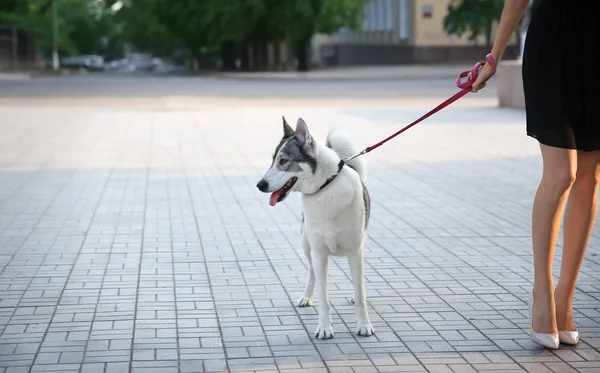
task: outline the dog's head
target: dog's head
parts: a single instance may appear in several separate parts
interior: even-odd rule
[[[258,183],[256,188],[265,193],[271,193],[269,205],[273,206],[277,203],[283,201],[291,191],[299,190],[304,180],[315,172],[316,168],[316,163],[314,142],[306,124],[302,119],[298,119],[297,125],[295,130],[291,128],[283,117],[283,137],[279,144],[275,150],[270,168]]]

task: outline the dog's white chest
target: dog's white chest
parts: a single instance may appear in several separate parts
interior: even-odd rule
[[[305,229],[312,247],[316,250],[327,250],[332,256],[343,256],[353,252],[360,248],[365,234],[364,224],[365,212],[361,197],[358,193],[346,193],[339,195],[328,195],[324,193],[320,196],[303,196],[303,207],[305,218]]]

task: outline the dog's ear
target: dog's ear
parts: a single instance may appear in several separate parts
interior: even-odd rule
[[[287,122],[284,116],[282,116],[283,121],[283,125],[284,137],[289,137],[294,135],[294,131],[290,125]]]
[[[299,118],[297,122],[295,133],[296,138],[305,144],[310,145],[312,141],[312,137],[310,133],[309,132],[307,125],[302,118]]]

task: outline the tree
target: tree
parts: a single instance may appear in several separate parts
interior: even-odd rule
[[[119,18],[125,22],[125,38],[139,49],[148,52],[161,55],[172,54],[175,50],[183,48],[192,58],[196,60],[213,51],[220,44],[243,37],[245,25],[249,23],[248,10],[251,6],[239,6],[240,0],[178,0],[174,1],[156,0],[128,0],[118,12]],[[242,1],[243,4],[260,2],[263,0]]]
[[[468,40],[475,41],[481,35],[485,35],[486,41],[486,46],[491,46],[492,42],[492,27],[495,22],[499,21],[505,0],[453,0],[448,6],[448,12],[444,20],[444,28],[450,34],[454,34],[460,37],[465,34],[468,34]]]
[[[155,0],[143,0],[143,2],[136,1],[128,2],[115,11],[115,18],[122,28],[122,41],[139,49],[156,55],[165,56],[171,54],[174,48],[179,44],[177,39],[169,30],[157,13]],[[114,3],[107,3],[107,7],[112,7]]]
[[[263,50],[269,39],[265,24],[269,4],[267,0],[207,0],[204,16],[204,26],[207,31],[208,40],[213,44],[219,46],[224,70],[232,70],[236,69],[235,62],[238,57],[242,60],[242,66],[244,70],[249,69],[249,63],[248,48],[250,44],[254,45],[254,51]],[[254,57],[254,66],[262,68],[261,58],[255,52]],[[271,35],[277,34],[277,30],[270,30]]]
[[[2,6],[0,6],[0,22],[25,28],[36,35],[36,44],[44,56],[50,56],[52,49],[52,16],[51,5],[55,1],[58,9],[57,15],[59,46],[60,55],[67,56],[77,54],[98,54],[110,57],[119,57],[123,52],[121,33],[121,28],[114,15],[104,3],[93,0],[8,0],[2,0]]]
[[[119,0],[123,7],[117,13],[117,17],[123,24],[125,38],[140,49],[151,51],[161,50],[165,52],[175,46],[182,46],[195,58],[199,58],[215,50],[220,51],[224,69],[234,69],[236,59],[241,59],[243,68],[249,66],[248,50],[252,50],[254,69],[262,69],[266,66],[267,46],[271,43],[277,45],[286,41],[297,56],[299,70],[308,70],[308,45],[314,34],[318,32],[332,33],[343,27],[357,28],[362,19],[364,7],[370,0],[189,0]],[[117,0],[103,0],[109,7],[115,4]]]
[[[354,29],[358,28],[363,18],[365,7],[370,0],[289,0],[280,2],[283,6],[280,11],[283,16],[282,19],[286,26],[287,37],[295,53],[298,60],[298,71],[304,71],[309,70],[307,50],[311,39],[317,33],[326,33],[331,34],[343,27],[348,27]]]

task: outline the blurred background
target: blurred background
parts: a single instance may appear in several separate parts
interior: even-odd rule
[[[479,59],[490,49],[504,1],[499,0],[87,0],[0,0],[0,71],[117,71],[125,73],[146,72],[160,73],[214,71],[303,71],[339,66],[412,64],[450,62],[469,62]],[[518,30],[506,54],[507,58],[518,58],[522,36]]]

